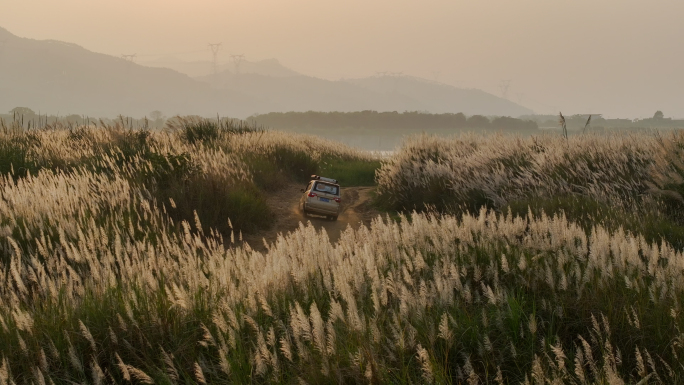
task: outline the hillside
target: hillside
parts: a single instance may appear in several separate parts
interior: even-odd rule
[[[0,27],[0,41],[5,41],[0,58],[0,82],[2,89],[0,96],[0,111],[7,111],[16,106],[25,106],[45,112],[66,114],[73,113],[95,116],[115,116],[119,114],[142,116],[153,110],[161,110],[171,114],[189,114],[212,115],[217,113],[238,115],[256,102],[248,96],[218,91],[174,70],[144,67],[117,57],[92,52],[74,44],[48,40],[41,41],[16,37]]]

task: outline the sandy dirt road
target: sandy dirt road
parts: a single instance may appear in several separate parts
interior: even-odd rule
[[[299,208],[299,201],[302,195],[300,190],[306,186],[298,184],[289,184],[279,191],[267,197],[267,202],[273,213],[273,225],[269,229],[245,236],[244,240],[254,249],[262,251],[266,249],[264,245],[264,239],[270,244],[276,240],[279,234],[286,234],[297,229],[302,221],[305,225],[308,221],[317,229],[324,228],[333,244],[339,239],[341,233],[349,226],[356,229],[362,224],[368,225],[379,213],[370,204],[372,187],[349,187],[341,189],[342,209],[337,221],[332,221],[323,216],[309,214],[305,216]]]

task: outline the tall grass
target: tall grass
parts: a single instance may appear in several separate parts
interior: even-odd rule
[[[179,133],[180,137],[187,142],[191,144],[202,143],[206,143],[222,139],[231,134],[241,134],[253,132],[261,132],[265,129],[257,124],[245,121],[233,119],[222,119],[219,117],[215,120],[198,117],[182,117],[178,116],[169,120],[166,124],[165,129]]]
[[[119,124],[97,128],[93,126],[64,127],[57,125],[40,130],[24,130],[17,126],[7,127],[0,135],[0,173],[19,179],[36,174],[41,170],[59,170],[69,173],[86,170],[112,177],[123,177],[142,189],[152,203],[167,212],[177,226],[182,220],[193,222],[198,214],[207,231],[213,229],[228,237],[232,228],[238,231],[252,231],[270,226],[269,211],[264,196],[295,180],[301,182],[319,172],[323,158],[334,158],[361,165],[377,162],[369,155],[338,144],[313,137],[268,131],[254,125],[234,120],[215,120],[178,117],[170,120],[164,132],[128,128]]]
[[[304,224],[259,252],[240,242],[236,220],[223,229],[203,222],[228,221],[201,210],[231,206],[267,217],[249,196],[262,194],[253,178],[255,158],[285,174],[273,160],[280,147],[308,154],[313,159],[339,158],[349,161],[376,161],[368,156],[317,138],[269,132],[246,132],[192,145],[177,132],[153,133],[140,144],[140,134],[114,128],[77,131],[37,131],[41,143],[31,148],[38,170],[21,176],[3,175],[0,184],[0,383],[404,383],[571,383],[680,383],[684,380],[682,299],[684,295],[684,255],[669,243],[612,224],[611,220],[635,203],[660,205],[657,196],[667,195],[677,202],[679,146],[663,140],[642,138],[570,139],[566,151],[552,139],[526,141],[471,137],[448,143],[419,138],[383,164],[378,174],[380,197],[401,208],[411,207],[402,200],[421,188],[438,203],[440,190],[458,205],[474,194],[486,202],[479,211],[469,210],[458,215],[412,212],[396,221],[379,217],[368,227],[343,231],[338,242],[331,243],[325,231]],[[584,218],[592,229],[564,214],[545,215],[547,206],[575,207],[577,202],[587,208],[602,204]],[[531,201],[556,190],[577,200],[528,206],[514,215],[517,199]],[[121,134],[138,150],[121,149]],[[586,146],[585,151],[571,150],[573,143]],[[48,166],[59,159],[64,168]]]
[[[510,205],[518,206],[517,213],[525,212],[528,205],[534,207],[545,201],[558,200],[569,202],[577,199],[619,212],[625,220],[633,214],[639,217],[661,217],[673,226],[683,226],[684,184],[681,149],[684,142],[684,134],[676,132],[663,137],[656,133],[635,135],[585,135],[566,138],[547,136],[524,138],[509,136],[460,136],[447,140],[441,138],[422,136],[411,139],[391,158],[384,162],[378,173],[378,195],[381,203],[394,210],[436,210],[440,212],[476,212],[484,206],[504,213]],[[684,240],[669,239],[680,245]]]
[[[679,360],[682,353],[680,299],[684,288],[682,255],[667,245],[649,245],[644,239],[621,232],[610,234],[598,225],[589,238],[581,228],[562,217],[511,217],[484,211],[475,216],[435,218],[418,213],[397,223],[376,219],[371,227],[343,233],[338,244],[331,244],[325,233],[306,226],[272,244],[266,253],[253,252],[249,247],[227,248],[217,236],[193,231],[202,225],[183,222],[181,235],[160,231],[157,243],[134,233],[170,225],[160,209],[145,205],[136,189],[122,181],[115,195],[105,200],[119,203],[111,220],[119,217],[125,207],[138,207],[139,216],[129,224],[109,221],[111,232],[91,223],[83,213],[100,207],[97,200],[88,198],[96,176],[87,173],[77,177],[45,173],[31,179],[18,194],[42,194],[55,183],[71,183],[78,192],[57,211],[74,222],[71,238],[57,230],[43,235],[36,247],[21,248],[12,236],[6,235],[7,248],[0,278],[2,380],[9,378],[16,382],[49,381],[201,383],[244,382],[300,383],[347,382],[416,383],[510,383],[514,382],[605,383],[637,382],[649,378],[652,382],[679,383],[684,371]],[[26,205],[2,206],[6,217],[17,218]],[[28,223],[42,232],[39,216]],[[51,203],[42,212],[52,216]]]
[[[31,134],[27,134],[17,130],[13,129],[0,137],[0,174],[10,174],[18,178],[36,173],[41,167],[35,156],[35,148],[41,145],[39,136]]]

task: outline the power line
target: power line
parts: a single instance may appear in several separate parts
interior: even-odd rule
[[[510,79],[508,80],[501,80],[500,84],[499,85],[500,91],[501,89],[502,98],[507,99],[508,99],[508,92],[510,85],[511,81]]]
[[[239,74],[239,70],[241,63],[245,61],[245,55],[243,54],[231,54],[230,56],[233,63],[235,67],[235,75]]]
[[[208,50],[204,49],[203,50],[187,51],[183,52],[179,52],[159,53],[155,53],[141,54],[137,56],[141,57],[145,57],[162,56],[177,55],[190,54],[208,52],[206,51]]]
[[[402,71],[399,72],[388,72],[388,75],[392,77],[393,79],[393,92],[396,92],[397,90],[397,85],[400,78],[404,76]]]
[[[125,60],[129,61],[130,62],[134,62],[134,61],[137,56],[137,54],[135,53],[133,54],[122,54],[121,57]]]
[[[517,98],[518,103],[519,105],[522,101],[522,100],[525,96],[525,94],[520,92],[519,92],[515,93],[515,94]]]

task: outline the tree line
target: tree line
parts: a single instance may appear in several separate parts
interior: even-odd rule
[[[538,129],[537,123],[531,120],[525,120],[509,117],[490,117],[479,115],[466,116],[462,113],[451,113],[435,114],[423,112],[381,112],[366,110],[355,112],[318,112],[314,111],[302,112],[275,112],[253,115],[248,120],[259,125],[265,126],[275,129],[291,129],[311,127],[318,128],[340,129],[347,128],[360,128],[375,129],[379,128],[394,129],[435,129],[439,128],[468,129],[521,130],[534,130]]]

